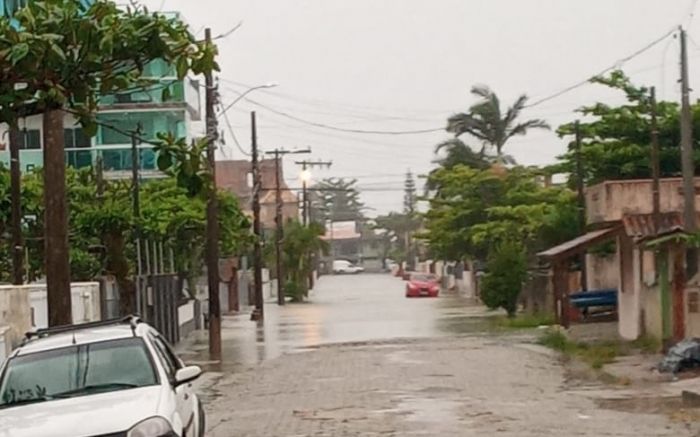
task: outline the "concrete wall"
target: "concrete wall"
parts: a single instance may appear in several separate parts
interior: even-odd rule
[[[77,324],[101,320],[100,289],[99,283],[95,282],[90,282],[86,283],[71,283],[72,301],[72,308],[73,322]],[[26,286],[29,290],[30,302],[33,318],[33,327],[37,329],[47,328],[48,324],[48,319],[47,296],[45,284],[38,284]]]
[[[618,298],[619,332],[621,337],[628,340],[634,340],[639,337],[641,324],[640,319],[641,306],[639,281],[635,281],[635,278],[639,278],[641,274],[640,251],[634,247],[632,241],[625,237],[618,238],[618,254],[620,261],[620,265],[621,275],[618,288]]]
[[[589,224],[621,220],[622,216],[626,214],[652,214],[652,192],[651,179],[645,180],[608,181],[586,188],[587,219]],[[660,189],[661,211],[666,212],[683,211],[682,178],[665,178],[661,180]],[[700,178],[696,178],[695,183],[697,200],[700,187]]]
[[[28,286],[0,286],[0,327],[8,327],[10,331],[3,336],[9,343],[11,349],[19,344],[27,332],[31,330],[32,326],[32,313],[30,303]]]
[[[589,290],[617,288],[620,280],[619,275],[619,258],[617,253],[606,256],[601,256],[590,254],[586,255],[587,275],[587,282]]]
[[[7,326],[0,326],[0,366],[8,358],[12,350],[10,338],[9,339],[10,333],[10,328]]]

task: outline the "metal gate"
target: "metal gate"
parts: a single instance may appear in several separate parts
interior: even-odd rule
[[[179,306],[183,298],[183,284],[175,272],[173,254],[164,243],[147,240],[136,240],[137,254],[137,274],[135,278],[137,311],[141,318],[161,332],[166,339],[173,344],[180,341]]]

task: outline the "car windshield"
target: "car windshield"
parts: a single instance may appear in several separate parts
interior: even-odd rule
[[[9,360],[0,384],[0,408],[5,408],[10,406],[126,389],[153,385],[157,383],[156,373],[143,340],[139,338],[128,338],[97,343],[77,345],[64,348],[18,356]]]
[[[415,274],[411,276],[411,280],[415,281],[428,282],[436,281],[436,277],[434,275],[428,274]]]

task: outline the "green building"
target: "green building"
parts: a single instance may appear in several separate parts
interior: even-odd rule
[[[101,158],[107,177],[118,178],[130,176],[132,164],[131,138],[117,131],[130,132],[140,126],[142,130],[141,138],[154,140],[158,132],[170,132],[178,136],[190,139],[203,133],[194,134],[197,123],[202,121],[200,83],[191,79],[178,80],[174,67],[162,61],[155,61],[144,68],[144,77],[154,82],[146,89],[128,93],[101,97],[97,119],[100,124],[96,137],[87,138],[72,116],[66,115],[64,135],[65,135],[66,164],[77,168],[92,166]],[[42,116],[38,115],[20,120],[20,164],[23,172],[43,165],[42,125]],[[142,143],[139,147],[139,165],[143,177],[155,177],[160,174],[156,170],[156,157],[151,145]],[[0,163],[9,166],[9,151],[7,145],[7,126],[0,125]],[[0,11],[6,16],[28,0],[0,0]],[[168,87],[169,93],[162,92]]]

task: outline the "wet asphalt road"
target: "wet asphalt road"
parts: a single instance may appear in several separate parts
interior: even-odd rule
[[[291,304],[281,307],[271,302],[265,304],[265,323],[259,324],[249,320],[249,314],[223,317],[223,354],[222,366],[207,366],[214,370],[233,370],[258,364],[286,353],[301,351],[323,345],[341,343],[357,343],[406,338],[427,338],[482,331],[486,322],[484,308],[475,305],[470,301],[453,293],[443,293],[437,298],[405,298],[405,281],[388,274],[359,274],[361,275],[325,276],[320,278],[308,302],[301,304]],[[206,352],[202,350],[197,359],[189,361],[206,362]],[[199,343],[198,348],[203,349],[204,345]]]

